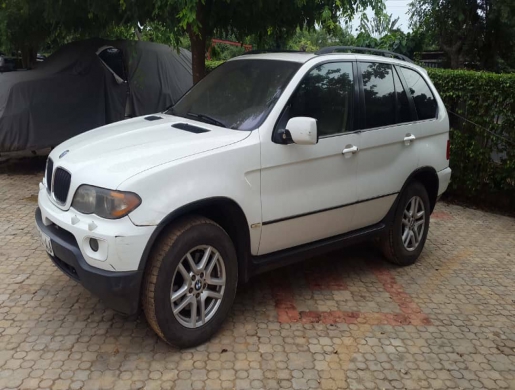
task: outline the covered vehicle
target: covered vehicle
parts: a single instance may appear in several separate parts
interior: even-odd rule
[[[162,111],[177,101],[192,85],[191,53],[184,49],[177,50],[165,45],[139,41],[90,39],[85,41],[74,42],[64,46],[33,70],[0,74],[0,152],[41,149],[54,146],[85,131],[129,117],[139,116]]]
[[[14,71],[16,68],[16,63],[14,58],[10,57],[5,54],[1,52],[0,53],[0,72],[7,72]]]

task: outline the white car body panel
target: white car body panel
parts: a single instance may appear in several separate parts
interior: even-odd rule
[[[116,189],[122,182],[135,175],[151,168],[210,150],[216,149],[242,140],[249,136],[249,132],[230,130],[182,118],[159,114],[164,119],[153,121],[148,121],[141,117],[108,125],[82,134],[61,144],[53,150],[49,157],[53,159],[55,167],[60,166],[73,174],[69,193],[73,195],[80,184],[89,184],[110,189]],[[197,134],[171,127],[176,123],[188,123],[211,131]],[[61,206],[56,203],[60,208],[67,209],[71,206],[73,196],[68,196],[67,202]],[[58,158],[66,150],[70,151],[64,157]]]
[[[118,190],[135,192],[140,196],[145,207],[141,207],[132,212],[129,217],[137,225],[156,225],[169,214],[179,208],[199,200],[217,197],[223,197],[234,201],[241,207],[244,212],[249,225],[261,223],[261,207],[260,194],[261,190],[260,175],[260,140],[258,131],[244,132],[229,130],[246,137],[239,142],[217,149],[159,166],[130,178],[119,185]],[[250,229],[252,253],[257,254],[260,237],[260,229]]]
[[[339,234],[352,230],[354,206],[342,207],[356,202],[357,198],[356,176],[357,166],[355,157],[346,158],[341,154],[346,145],[358,145],[359,134],[343,134],[338,136],[323,138],[315,145],[280,145],[269,142],[262,144],[262,185],[261,196],[263,220],[263,230],[259,254],[264,254]],[[332,209],[321,213],[320,211]]]

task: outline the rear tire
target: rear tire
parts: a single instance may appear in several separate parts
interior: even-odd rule
[[[420,182],[410,183],[402,194],[396,209],[393,223],[385,234],[380,240],[380,245],[383,253],[387,260],[397,265],[405,266],[414,264],[422,252],[427,236],[429,228],[430,208],[429,197],[425,188]]]
[[[213,221],[198,215],[182,219],[166,230],[153,249],[149,258],[143,281],[142,306],[147,320],[154,331],[168,344],[182,348],[192,347],[207,341],[218,331],[229,312],[234,301],[238,278],[237,256],[232,241],[225,231]]]

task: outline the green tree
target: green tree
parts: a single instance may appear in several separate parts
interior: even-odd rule
[[[240,38],[252,36],[258,41],[257,47],[272,46],[284,48],[289,38],[294,35],[297,27],[312,28],[319,26],[330,32],[338,30],[340,20],[350,18],[357,12],[370,6],[374,9],[383,9],[383,0],[262,0],[256,1],[240,0],[50,0],[0,0],[0,4],[28,4],[28,14],[9,6],[13,13],[24,18],[24,22],[36,21],[38,17],[45,27],[50,26],[50,30],[46,30],[37,36],[43,40],[53,36],[59,38],[65,36],[82,37],[94,35],[107,35],[120,26],[136,26],[140,23],[146,26],[155,23],[165,27],[172,42],[177,46],[185,34],[189,36],[191,44],[194,83],[198,81],[205,75],[205,55],[209,39],[219,32],[231,33]]]
[[[503,71],[509,71],[513,72],[515,69],[515,1],[511,0],[485,0],[481,2],[481,9],[480,14],[483,15],[483,21],[484,27],[482,35],[481,45],[479,49],[479,56],[481,63],[483,69],[490,70],[498,72]]]
[[[205,53],[208,40],[218,31],[234,32],[237,37],[255,36],[259,47],[264,42],[274,42],[276,48],[280,47],[284,48],[289,38],[294,35],[297,27],[312,28],[318,24],[328,31],[334,31],[337,27],[341,18],[350,18],[358,11],[369,6],[375,9],[384,7],[382,0],[262,0],[258,1],[240,0],[155,0],[155,8],[153,16],[169,24],[177,36],[181,36],[181,31],[186,31],[190,37],[192,54],[194,82],[198,81],[205,75]]]
[[[33,0],[0,0],[0,41],[4,41],[3,45],[5,50],[11,52],[20,52],[22,57],[22,62],[24,67],[30,69],[36,61],[36,57],[38,49],[45,40],[51,31],[51,25],[43,17],[45,9],[44,4]]]
[[[337,45],[344,46],[350,46],[354,44],[355,40],[354,36],[350,32],[349,28],[340,26],[336,26],[331,33],[321,28],[302,28],[304,29],[297,28],[296,32],[288,42],[286,48],[290,50],[298,50],[312,52],[324,47]]]
[[[391,34],[394,30],[398,30],[397,25],[399,18],[393,19],[393,15],[385,12],[377,12],[370,20],[365,12],[361,15],[359,31],[372,37],[378,39],[386,35]]]
[[[412,24],[424,29],[447,55],[450,61],[451,68],[462,68],[466,62],[473,62],[479,64],[483,69],[498,71],[515,69],[515,2],[511,0],[417,0],[410,3],[410,11]]]

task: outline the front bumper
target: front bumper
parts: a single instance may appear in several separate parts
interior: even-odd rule
[[[65,230],[59,228],[55,225],[46,225],[43,223],[41,210],[37,207],[35,217],[38,228],[51,239],[54,256],[48,255],[54,263],[62,272],[75,281],[78,282],[95,295],[99,296],[106,305],[119,312],[130,315],[134,314],[138,311],[140,290],[143,274],[143,270],[134,271],[116,272],[104,270],[90,266],[84,259],[74,236]]]
[[[145,248],[156,226],[137,226],[133,224],[129,217],[113,220],[104,219],[92,214],[84,215],[72,209],[64,210],[57,207],[51,200],[43,184],[41,184],[38,199],[38,205],[41,210],[43,225],[54,225],[72,234],[76,241],[82,256],[88,265],[108,271],[134,271],[140,269],[140,262]],[[91,251],[90,242],[92,238],[99,241],[99,250],[95,252]]]

